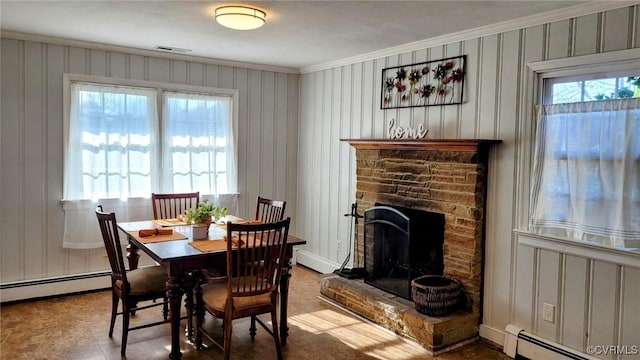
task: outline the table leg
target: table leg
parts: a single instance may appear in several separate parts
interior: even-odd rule
[[[170,276],[167,282],[167,295],[169,299],[170,305],[171,342],[171,351],[169,357],[170,359],[177,360],[181,359],[182,355],[180,348],[180,322],[181,300],[183,293],[183,285],[180,277]]]
[[[135,245],[130,242],[127,247],[127,257],[129,265],[129,270],[134,270],[138,268],[138,263],[140,256],[138,253],[138,249]]]
[[[288,261],[283,265],[283,272],[280,279],[280,337],[282,346],[285,346],[288,335],[287,313],[288,297],[289,282],[291,277],[290,270],[292,267],[290,260],[286,260]]]
[[[204,349],[202,342],[202,332],[201,328],[205,313],[202,296],[202,290],[201,285],[202,281],[201,274],[196,274],[198,275],[194,280],[194,291],[195,303],[193,311],[193,315],[196,319],[195,328],[194,338],[193,342],[197,350],[200,350]]]
[[[194,301],[194,287],[195,279],[194,281],[196,275],[192,274],[193,275],[186,275],[183,284],[183,288],[185,295],[185,307],[187,314],[187,325],[185,329],[185,334],[188,339],[192,339],[194,330],[193,325]]]

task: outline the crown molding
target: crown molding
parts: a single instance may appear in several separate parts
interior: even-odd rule
[[[606,70],[613,71],[619,70],[636,69],[640,66],[640,48],[627,49],[565,58],[531,62],[526,65],[533,71],[545,75],[542,77],[566,76],[576,72],[579,73],[584,73],[584,68],[600,68],[606,65]]]
[[[387,48],[347,58],[300,68],[300,73],[304,74],[367,61],[399,54],[448,44],[506,32],[568,19],[640,4],[638,1],[594,1],[564,8],[506,21],[427,39]]]
[[[107,51],[118,52],[141,56],[161,58],[165,59],[199,63],[248,69],[284,73],[299,74],[298,68],[275,66],[244,62],[240,62],[211,58],[171,53],[128,47],[85,41],[62,38],[35,34],[6,31],[0,31],[0,37],[3,38],[68,46],[86,48]]]

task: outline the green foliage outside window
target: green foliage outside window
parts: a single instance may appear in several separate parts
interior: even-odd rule
[[[628,87],[620,87],[617,92],[617,95],[615,92],[611,92],[608,96],[603,93],[599,93],[593,97],[597,100],[606,100],[620,98],[629,98],[640,97],[640,76],[633,77],[628,77],[626,82],[635,87],[635,90],[633,90]]]

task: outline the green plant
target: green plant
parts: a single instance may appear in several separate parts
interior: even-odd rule
[[[214,207],[213,212],[213,218],[216,222],[227,215],[228,211],[227,207]]]
[[[633,98],[634,96],[634,91],[626,87],[622,87],[618,90],[617,94],[612,92],[609,97],[606,95],[602,93],[598,94],[594,96],[594,99],[599,100],[606,100],[620,98],[620,99],[625,98]]]
[[[212,215],[216,222],[221,216],[226,216],[227,212],[227,208],[214,206],[208,199],[204,199],[195,209],[193,208],[187,209],[185,213],[185,221],[188,223],[195,223],[193,224],[205,223],[211,220]]]

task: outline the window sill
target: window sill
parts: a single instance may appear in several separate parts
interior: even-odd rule
[[[539,235],[522,230],[514,229],[516,237],[517,243],[526,246],[543,249],[586,258],[603,261],[619,265],[640,268],[640,250],[628,251],[577,242],[555,237]]]
[[[107,208],[119,206],[123,203],[127,203],[131,206],[151,206],[151,202],[150,198],[128,198],[127,200],[115,199],[101,199],[96,201],[90,200],[70,200],[64,199],[60,200],[64,210],[94,210],[99,203]]]

